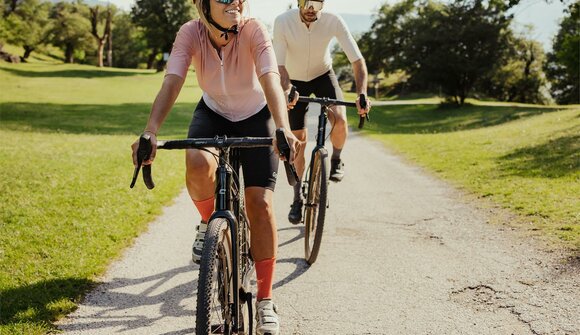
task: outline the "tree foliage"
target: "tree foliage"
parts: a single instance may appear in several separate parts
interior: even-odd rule
[[[185,23],[193,18],[195,13],[190,0],[137,0],[131,11],[133,21],[138,25],[143,28],[145,37],[148,45],[151,51],[150,58],[148,62],[148,68],[151,68],[154,59],[158,53],[169,53],[176,35],[180,27]]]
[[[552,84],[552,94],[558,103],[563,104],[576,104],[580,103],[580,22],[580,3],[576,1],[571,4],[567,10],[567,14],[562,21],[558,32],[553,42],[552,52],[547,55],[546,72]]]
[[[543,104],[551,102],[551,97],[548,91],[547,82],[543,69],[543,65],[546,57],[541,44],[521,34],[521,36],[511,36],[509,46],[505,51],[504,56],[494,69],[479,84],[478,91],[490,97],[503,101],[528,103]]]
[[[70,3],[60,2],[54,5],[51,16],[54,21],[54,25],[52,31],[52,44],[63,48],[65,53],[65,61],[69,63],[74,63],[75,56],[82,57],[85,50],[94,48],[94,43],[90,33],[91,29],[91,25],[88,19],[88,7],[79,1],[74,3]]]
[[[115,23],[113,29],[113,51],[114,55],[113,65],[117,67],[128,68],[137,68],[141,63],[145,63],[147,59],[147,43],[143,31],[133,23],[129,14],[125,13],[119,13],[115,18]]]

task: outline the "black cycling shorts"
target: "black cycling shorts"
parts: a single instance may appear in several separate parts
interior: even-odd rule
[[[293,80],[291,80],[292,85],[294,85],[301,96],[309,96],[313,94],[317,97],[325,97],[333,99],[343,100],[343,95],[334,71],[331,70],[326,73],[308,82]],[[308,110],[308,103],[298,102],[294,108],[288,111],[291,130],[301,130],[305,128],[305,116]]]
[[[256,114],[244,120],[237,122],[233,122],[223,117],[216,113],[207,106],[205,102],[201,99],[194,112],[192,120],[189,127],[188,138],[212,138],[217,135],[221,136],[225,135],[229,137],[273,137],[276,129],[270,112],[267,106],[266,106]],[[252,148],[240,149],[240,162],[243,168],[243,174],[245,187],[249,187],[254,186],[267,188],[273,191],[276,183],[276,177],[278,169],[279,160],[272,146],[268,147]]]

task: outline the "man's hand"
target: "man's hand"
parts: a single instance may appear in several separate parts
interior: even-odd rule
[[[366,107],[364,108],[361,106],[360,95],[357,97],[356,102],[357,110],[359,115],[363,116],[369,113],[370,113],[371,106],[371,102],[366,94],[364,94],[365,99],[366,103]]]
[[[293,109],[298,101],[299,97],[299,93],[298,91],[294,89],[291,89],[285,92],[287,103],[287,109],[289,110]],[[291,93],[293,93],[293,96],[290,96]]]

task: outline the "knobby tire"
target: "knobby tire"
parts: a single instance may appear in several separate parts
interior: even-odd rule
[[[304,219],[305,225],[305,259],[311,265],[315,262],[318,256],[322,238],[327,204],[328,176],[327,172],[328,156],[326,149],[322,148],[313,153],[312,164],[310,168],[310,174],[308,186],[308,192],[306,202]]]
[[[232,334],[232,319],[230,308],[233,299],[232,294],[234,294],[231,286],[232,274],[231,236],[229,230],[228,221],[222,218],[217,218],[209,222],[204,242],[199,273],[197,296],[196,321],[196,335],[219,334]]]

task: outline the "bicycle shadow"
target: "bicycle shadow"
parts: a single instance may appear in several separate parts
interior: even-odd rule
[[[296,257],[289,257],[291,258],[276,259],[277,266],[283,264],[287,264],[294,265],[294,269],[287,275],[279,280],[273,285],[273,289],[279,288],[291,282],[306,272],[309,268],[309,266],[305,259]],[[298,225],[296,226],[287,227],[278,229],[278,233],[282,232],[291,231],[297,231],[297,234],[289,239],[278,244],[279,248],[286,246],[300,240],[304,238],[304,225]]]
[[[141,328],[150,327],[155,323],[166,318],[194,317],[195,313],[195,297],[197,293],[197,265],[191,264],[156,274],[138,278],[114,278],[109,282],[101,284],[85,297],[83,303],[90,312],[83,315],[73,315],[75,323],[69,323],[65,321],[58,325],[59,329],[66,331],[87,332],[104,328],[114,328],[118,331],[134,331]],[[194,326],[189,328],[173,331],[166,335],[189,334],[195,331]],[[148,306],[156,306],[156,313],[152,314]]]

